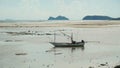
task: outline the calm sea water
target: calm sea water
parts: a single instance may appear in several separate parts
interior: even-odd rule
[[[87,68],[91,67],[98,68],[113,68],[115,65],[120,64],[120,27],[112,27],[108,26],[110,27],[100,28],[78,28],[60,27],[37,27],[25,28],[27,27],[17,28],[12,27],[6,28],[0,28],[0,68]],[[74,48],[76,47],[66,48],[56,48],[51,44],[48,42],[54,41],[54,32],[56,35],[56,42],[70,42],[70,41],[69,37],[61,33],[62,32],[68,35],[72,35],[70,34],[73,33],[74,40],[78,41],[82,40],[86,40],[85,47],[80,47]],[[17,54],[21,54],[22,55],[17,55]],[[101,64],[105,64],[106,65],[101,65]]]

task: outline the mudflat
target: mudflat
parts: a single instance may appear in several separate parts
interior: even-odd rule
[[[53,22],[49,21],[45,22],[12,22],[0,23],[0,68],[114,68],[115,66],[120,64],[120,22],[118,21],[66,21],[55,21]],[[64,36],[61,32],[71,36],[71,33],[73,33],[73,38],[74,40],[80,42],[78,41],[84,40],[85,42],[85,46],[83,47],[75,47],[61,48],[57,48],[55,47],[51,44],[48,42],[53,42],[54,40],[54,32],[56,35],[56,41],[54,42],[70,42],[70,38],[65,35]]]

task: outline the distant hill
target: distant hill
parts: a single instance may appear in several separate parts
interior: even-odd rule
[[[86,16],[82,19],[85,20],[120,20],[120,18],[114,18],[107,16],[100,16],[96,15],[94,16]]]
[[[120,18],[114,18],[111,20],[120,20]]]
[[[56,17],[49,17],[48,20],[70,20],[64,16],[58,16]]]

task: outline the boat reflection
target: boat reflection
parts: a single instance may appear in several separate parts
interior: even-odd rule
[[[53,47],[53,49],[52,47],[50,51],[49,49],[49,53],[53,55],[54,57],[54,63],[56,64],[60,62],[71,64],[72,63],[79,61],[80,58],[81,60],[81,55],[85,52],[83,52],[85,48],[86,47]]]
[[[84,51],[85,47],[54,47],[50,49],[54,52],[60,51],[59,52],[61,51],[62,52],[71,52],[71,53],[79,51]]]

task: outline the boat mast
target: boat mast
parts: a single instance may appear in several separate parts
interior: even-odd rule
[[[56,33],[54,31],[54,43],[56,40]]]
[[[71,33],[71,44],[73,41],[73,33]]]

